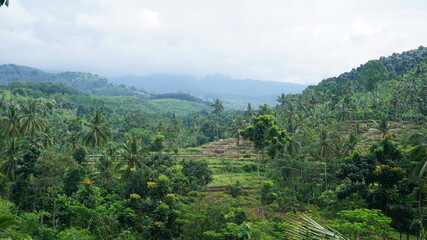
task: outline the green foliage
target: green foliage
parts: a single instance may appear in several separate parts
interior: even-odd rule
[[[255,149],[259,151],[263,151],[268,147],[269,154],[272,158],[284,150],[284,145],[288,140],[285,130],[279,131],[278,127],[275,122],[275,117],[271,115],[260,115],[252,117],[253,125],[249,126],[246,130],[240,131],[243,138],[247,139],[253,142]]]
[[[181,162],[182,168],[182,172],[187,179],[188,183],[188,187],[192,190],[199,190],[202,188],[201,187],[205,186],[210,182],[212,181],[212,173],[208,167],[208,164],[204,161],[197,161],[192,159],[188,160],[183,159]]]
[[[151,151],[160,152],[164,149],[165,145],[165,137],[162,135],[157,135],[156,137],[151,140],[150,149]]]
[[[274,202],[278,197],[277,192],[276,194],[273,190],[273,182],[269,181],[264,181],[262,185],[261,192],[261,200],[263,205],[268,205]]]
[[[70,228],[62,231],[57,234],[57,239],[60,240],[91,240],[95,239],[90,233],[88,229],[79,230],[74,228]]]
[[[426,49],[422,48],[370,62],[338,77],[324,80],[317,86],[310,87],[302,94],[283,94],[278,99],[280,106],[275,108],[263,104],[255,111],[249,103],[246,113],[223,111],[223,103],[217,99],[213,108],[185,94],[167,94],[150,100],[151,95],[135,88],[113,84],[98,76],[84,73],[47,74],[37,70],[13,65],[0,66],[0,94],[0,147],[1,153],[0,195],[16,204],[0,199],[0,214],[19,219],[19,227],[8,228],[0,237],[16,239],[283,239],[293,223],[284,219],[298,211],[314,212],[316,222],[323,223],[322,217],[351,237],[371,238],[391,235],[390,223],[398,232],[414,234],[422,230],[425,222],[425,155],[424,138],[427,109],[427,74]],[[312,222],[299,219],[298,223],[308,224],[320,234],[335,232]],[[236,138],[197,148],[183,149],[188,146],[198,146],[214,139]],[[92,151],[91,161],[86,161],[84,144]],[[261,155],[256,163],[253,158],[252,145]],[[406,141],[402,138],[411,129],[417,132]],[[223,186],[228,186],[230,195],[212,191],[224,191]],[[374,127],[381,133],[381,140],[372,132]],[[252,143],[240,140],[240,134]],[[374,209],[381,209],[389,218]],[[20,83],[15,80],[32,80]]]
[[[257,168],[257,164],[255,163],[250,162],[248,163],[244,163],[241,167],[242,170],[246,172],[255,172]]]
[[[17,226],[19,222],[15,219],[15,216],[11,215],[0,215],[0,235],[6,231],[8,229],[12,227]]]
[[[360,209],[348,211],[342,211],[338,213],[339,217],[331,226],[335,229],[341,233],[345,235],[350,236],[356,239],[381,239],[384,237],[389,237],[393,230],[390,226],[392,220],[388,217],[383,214],[380,210]]]
[[[87,154],[85,149],[81,147],[77,148],[73,151],[73,158],[77,163],[82,164],[85,162],[86,156]]]
[[[88,146],[94,149],[98,147],[101,147],[107,143],[111,137],[111,132],[110,125],[108,119],[103,111],[99,110],[95,110],[90,112],[88,116],[88,129],[84,137],[84,143]]]
[[[387,70],[379,60],[371,60],[366,63],[363,68],[361,72],[361,78],[362,78],[366,88],[368,91],[372,91],[376,87],[378,82],[380,82],[384,81],[388,79],[388,74]]]
[[[347,178],[353,183],[361,183],[368,184],[373,181],[373,172],[376,167],[376,163],[373,158],[363,156],[358,152],[354,152],[351,158],[347,157],[345,159],[340,172],[339,177],[343,179]]]
[[[64,193],[68,196],[70,196],[74,194],[78,191],[79,186],[84,177],[84,169],[82,168],[75,168],[73,169],[67,169],[67,170],[64,177],[64,185],[63,189]]]
[[[236,183],[227,186],[227,190],[228,190],[230,195],[234,198],[238,197],[239,196],[243,195],[243,193],[241,185],[239,181],[234,182]]]
[[[344,240],[348,239],[340,234],[340,233],[329,227],[324,227],[309,217],[304,215],[302,215],[299,220],[291,218],[289,220],[290,226],[285,231],[286,235],[291,237],[291,239],[313,239],[317,240],[317,239],[321,240],[325,239],[336,240]]]

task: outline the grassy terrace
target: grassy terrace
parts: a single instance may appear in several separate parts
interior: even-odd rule
[[[220,186],[224,186],[236,183],[238,180],[243,188],[250,188],[259,187],[259,180],[256,171],[256,164],[255,164],[257,155],[254,151],[250,142],[241,140],[240,149],[237,148],[236,139],[227,139],[225,140],[221,140],[204,145],[197,148],[189,148],[182,151],[179,157],[187,158],[200,159],[206,161],[213,173],[213,181],[208,185],[209,187]]]

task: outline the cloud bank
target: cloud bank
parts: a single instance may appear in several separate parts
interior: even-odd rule
[[[427,1],[353,0],[318,0],[296,1],[259,0],[207,1],[192,0],[172,1],[124,0],[120,1],[104,0],[48,1],[12,0],[9,8],[0,7],[0,64],[11,63],[26,65],[48,70],[69,71],[85,71],[113,77],[123,75],[144,75],[160,73],[175,74],[189,74],[201,77],[208,74],[219,73],[228,75],[234,78],[245,78],[302,83],[316,83],[325,78],[337,75],[372,59],[415,48],[426,44],[427,34]]]

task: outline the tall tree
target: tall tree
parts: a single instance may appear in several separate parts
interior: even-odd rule
[[[277,126],[275,122],[275,117],[271,115],[261,115],[259,116],[254,116],[253,119],[254,124],[248,127],[243,131],[241,131],[243,138],[247,139],[253,142],[256,150],[261,153],[259,160],[262,164],[265,164],[264,157],[264,151],[268,149],[270,157],[274,158],[277,153],[284,150],[285,146],[289,139],[287,135],[285,130],[280,131]],[[261,180],[259,172],[259,163],[257,166],[258,179],[261,184]]]
[[[103,111],[99,110],[94,110],[89,113],[88,118],[88,123],[85,125],[89,128],[83,139],[84,143],[89,147],[92,148],[92,162],[94,158],[95,149],[104,146],[108,142],[112,135],[109,122]]]
[[[240,156],[240,140],[241,136],[240,131],[243,130],[246,124],[244,119],[243,116],[236,116],[233,118],[232,125],[233,131],[236,137],[237,141],[236,143],[237,147],[237,157],[239,160]]]
[[[11,105],[6,111],[6,115],[0,118],[0,122],[1,130],[0,135],[7,135],[11,138],[13,138],[16,134],[19,129],[20,129],[19,124],[20,117],[17,106]]]
[[[214,108],[213,113],[215,114],[214,129],[214,134],[215,140],[218,140],[219,138],[219,116],[222,112],[224,109],[224,107],[222,103],[219,99],[215,99],[213,104],[211,106]]]
[[[417,202],[418,204],[418,223],[420,227],[420,239],[424,232],[425,227],[424,227],[426,207],[426,203],[425,199],[427,186],[426,175],[425,175],[427,168],[427,135],[419,133],[412,133],[408,139],[410,144],[414,146],[410,154],[411,160],[418,162],[418,163],[411,173],[411,178],[418,180],[419,184],[419,190]]]
[[[358,144],[359,140],[359,139],[355,132],[354,133],[353,131],[349,133],[348,136],[343,145],[343,154],[347,156],[350,156],[356,149],[356,145]]]
[[[122,151],[121,154],[125,163],[127,164],[127,167],[123,173],[122,177],[122,181],[123,180],[129,179],[132,169],[137,170],[141,168],[143,164],[142,161],[144,150],[143,146],[142,146],[140,138],[130,135],[126,135],[126,142],[122,144],[121,149],[122,147]]]
[[[327,160],[331,158],[334,154],[336,151],[335,147],[331,138],[330,133],[326,128],[322,128],[320,132],[319,137],[317,141],[318,149],[317,155],[324,163],[324,169],[325,189],[329,188],[328,187],[327,168]]]
[[[23,145],[21,141],[20,142],[17,138],[13,138],[9,141],[7,141],[3,149],[2,155],[5,159],[6,161],[1,165],[0,169],[2,173],[6,176],[7,180],[12,181],[16,180],[16,175],[15,175],[18,164],[18,160],[23,154]]]
[[[378,122],[375,121],[376,125],[375,128],[381,135],[383,139],[390,130],[390,125],[388,120],[385,115],[380,118],[380,121]]]
[[[36,100],[31,100],[33,101],[28,101],[28,105],[23,105],[22,108],[23,114],[20,119],[20,130],[25,136],[25,134],[29,134],[30,141],[34,144],[35,138],[35,133],[43,129],[44,122],[45,122],[43,118],[41,117],[39,113],[38,104]]]
[[[250,123],[250,120],[251,122],[253,116],[255,115],[254,112],[253,107],[252,109],[251,103],[248,103],[247,108],[247,110],[245,112],[245,116],[248,123]]]
[[[287,95],[283,93],[278,97],[277,97],[276,101],[279,102],[281,107],[284,107],[287,101],[286,96]]]

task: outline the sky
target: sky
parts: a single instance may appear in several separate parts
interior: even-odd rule
[[[117,77],[126,75],[185,74],[200,77],[211,74],[223,74],[236,79],[252,79],[314,84],[325,78],[336,76],[370,60],[427,45],[427,1],[422,0],[192,0],[56,0],[10,0],[10,7],[0,7],[0,64],[12,63],[52,71],[78,71],[89,72],[106,77]]]

